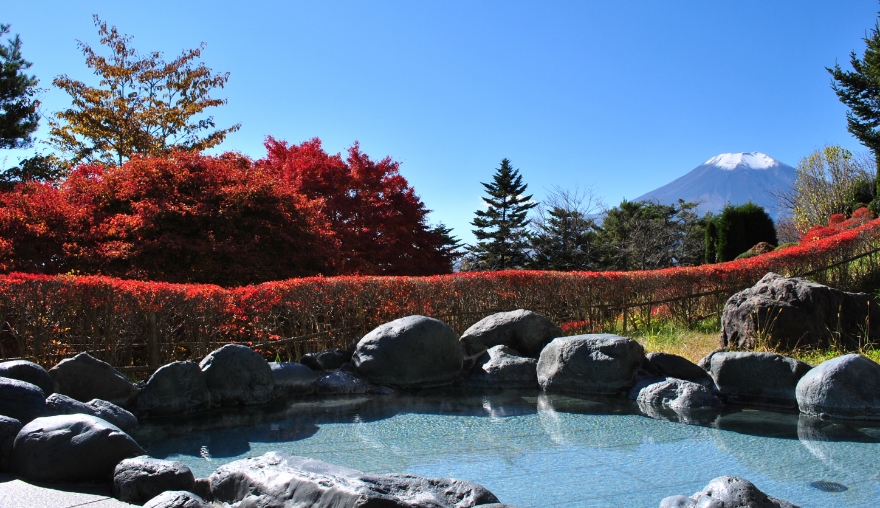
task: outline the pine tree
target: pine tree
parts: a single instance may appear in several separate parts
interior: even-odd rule
[[[487,210],[479,210],[475,212],[476,218],[470,223],[478,229],[472,231],[479,241],[476,246],[472,246],[468,249],[477,260],[473,269],[503,270],[507,269],[520,268],[528,262],[529,236],[526,227],[528,223],[527,217],[528,211],[537,205],[531,202],[532,195],[524,195],[527,185],[522,183],[522,178],[518,169],[513,169],[507,158],[501,160],[501,167],[497,168],[492,183],[482,183],[488,196],[481,199],[489,206]]]
[[[547,211],[547,215],[544,221],[535,225],[536,233],[531,239],[534,256],[530,265],[534,269],[567,271],[578,270],[591,270],[597,257],[596,240],[597,235],[594,221],[577,210],[571,210],[561,207],[554,207]]]
[[[18,34],[5,45],[0,44],[0,148],[26,148],[32,144],[31,136],[38,126],[39,116],[37,109],[41,103],[33,97],[37,94],[38,80],[33,76],[29,76],[23,71],[31,67],[31,63],[23,59],[21,52],[21,41]],[[0,24],[0,37],[8,33],[10,25]]]

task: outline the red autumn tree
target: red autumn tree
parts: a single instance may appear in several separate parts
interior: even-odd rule
[[[437,229],[430,229],[427,223],[428,210],[399,171],[399,163],[387,157],[377,162],[361,151],[357,142],[350,148],[345,159],[339,154],[330,156],[323,150],[320,139],[315,138],[296,146],[269,137],[265,143],[268,154],[259,164],[279,172],[283,178],[307,197],[322,202],[322,212],[339,242],[339,249],[334,263],[340,273],[370,275],[425,275],[451,272],[453,262],[456,257],[455,248]]]

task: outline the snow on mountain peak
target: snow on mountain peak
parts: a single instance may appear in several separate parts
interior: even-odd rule
[[[779,165],[779,162],[768,156],[759,152],[753,152],[749,153],[727,153],[715,156],[704,163],[704,165],[712,165],[725,170],[732,170],[739,166],[745,166],[752,169],[767,169]]]

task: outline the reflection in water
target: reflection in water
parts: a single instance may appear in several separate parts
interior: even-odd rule
[[[787,412],[745,409],[734,407],[683,412],[616,398],[547,394],[537,391],[488,391],[480,393],[450,389],[381,396],[346,396],[297,400],[271,406],[222,409],[199,417],[145,422],[134,436],[153,456],[184,461],[199,476],[206,476],[222,463],[275,450],[306,456],[369,472],[407,472],[432,476],[456,476],[483,483],[507,503],[524,507],[549,505],[555,502],[576,506],[590,506],[623,496],[635,505],[655,506],[667,495],[700,490],[713,477],[730,474],[747,477],[768,493],[807,506],[880,506],[880,484],[875,477],[880,469],[880,426],[863,422],[827,421]],[[815,482],[838,483],[849,488],[841,493],[809,487]]]

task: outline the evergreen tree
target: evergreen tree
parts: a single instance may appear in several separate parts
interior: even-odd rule
[[[482,199],[488,206],[487,211],[479,210],[475,212],[476,218],[470,223],[478,229],[472,231],[479,241],[476,245],[468,248],[476,262],[468,265],[470,269],[502,270],[523,267],[529,260],[529,236],[526,229],[528,211],[537,205],[530,202],[532,195],[524,195],[527,185],[522,183],[522,178],[518,169],[513,169],[507,158],[501,160],[501,167],[497,169],[491,183],[482,183],[488,195]]]
[[[743,205],[735,206],[728,204],[714,220],[710,228],[714,230],[714,236],[707,233],[706,242],[707,262],[720,262],[732,260],[760,242],[766,242],[776,246],[777,242],[775,226],[773,221],[761,206],[749,202]],[[716,259],[709,259],[709,253],[714,250]]]
[[[561,207],[554,207],[548,211],[544,221],[535,226],[536,233],[531,238],[533,257],[530,266],[534,269],[567,271],[578,270],[591,270],[596,257],[596,237],[595,222],[577,210],[572,210]]]
[[[21,41],[18,34],[4,45],[0,43],[0,148],[12,149],[17,148],[26,148],[32,144],[31,136],[38,126],[39,116],[37,109],[40,103],[34,97],[38,91],[37,86],[39,81],[33,76],[29,76],[23,71],[31,67],[32,63],[24,60],[21,54]],[[10,25],[0,24],[0,37],[9,33]]]

